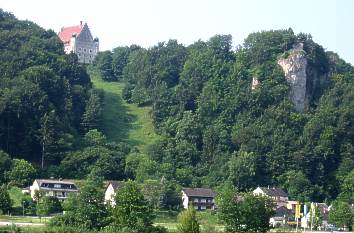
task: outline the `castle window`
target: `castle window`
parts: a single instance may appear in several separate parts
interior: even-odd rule
[[[89,53],[92,53],[92,49],[91,50],[90,48]]]
[[[80,47],[79,50],[80,51],[83,49]]]
[[[84,48],[84,52],[86,52],[86,48]]]
[[[78,53],[78,57],[82,56],[80,55],[82,54]]]

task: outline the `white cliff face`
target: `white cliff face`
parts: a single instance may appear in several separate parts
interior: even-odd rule
[[[290,86],[290,98],[294,104],[297,111],[303,112],[305,105],[306,96],[307,68],[307,60],[305,55],[305,51],[303,49],[303,45],[299,44],[293,49],[289,51],[289,56],[286,58],[282,58],[278,60],[278,64],[282,67],[283,71],[284,71],[285,77]]]

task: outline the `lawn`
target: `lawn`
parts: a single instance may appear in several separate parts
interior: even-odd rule
[[[131,145],[136,146],[143,152],[145,152],[148,146],[158,139],[158,135],[155,133],[150,114],[151,107],[149,106],[140,107],[135,104],[130,104],[123,100],[121,96],[124,86],[124,82],[106,82],[101,79],[98,73],[91,69],[89,69],[90,76],[95,88],[104,90],[105,96],[103,114],[102,129],[109,141],[120,142],[126,142]]]
[[[174,232],[177,230],[178,220],[178,213],[176,212],[164,211],[161,211],[157,212],[156,217],[154,221],[154,225],[157,226],[161,226],[166,227],[169,231],[170,232]],[[207,229],[213,228],[221,233],[225,227],[219,223],[217,217],[214,212],[206,211],[204,212],[197,212],[197,216],[202,229],[209,228]]]
[[[48,217],[40,219],[39,217],[35,216],[16,216],[0,215],[0,222],[5,222],[22,223],[44,223],[48,222]]]

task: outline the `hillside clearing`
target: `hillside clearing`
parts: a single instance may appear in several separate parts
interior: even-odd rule
[[[155,133],[150,114],[151,107],[147,106],[139,107],[135,104],[130,104],[123,100],[121,96],[124,85],[122,82],[104,82],[99,76],[99,74],[91,69],[89,69],[90,76],[95,88],[104,90],[105,95],[103,115],[102,129],[108,140],[114,142],[126,142],[133,146],[137,146],[141,152],[145,152],[149,145],[158,139],[158,135]]]

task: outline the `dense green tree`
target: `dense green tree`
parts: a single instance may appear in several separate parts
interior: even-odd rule
[[[191,207],[186,210],[180,213],[179,218],[179,224],[177,227],[177,232],[180,233],[199,233],[201,232],[199,223],[196,214],[196,210],[193,208]]]
[[[142,192],[144,196],[144,197],[148,202],[154,209],[158,209],[160,206],[160,201],[162,197],[162,184],[160,181],[156,180],[144,180],[144,182],[142,185]]]
[[[252,188],[256,185],[256,171],[257,159],[253,153],[249,153],[240,151],[237,155],[235,153],[231,159],[230,157],[229,166],[229,178],[234,185],[236,187],[241,191],[247,191],[247,189]]]
[[[114,215],[114,220],[121,229],[126,227],[130,229],[139,231],[140,232],[147,232],[147,229],[151,228],[152,226],[153,213],[151,208],[148,204],[143,195],[138,185],[133,181],[129,180],[123,188],[119,189],[115,197],[116,204],[113,211]]]
[[[126,46],[127,47],[118,47],[113,49],[112,54],[112,68],[114,75],[117,80],[122,80],[123,78],[123,72],[124,68],[127,64],[129,60],[130,53],[141,48],[140,46],[136,45],[131,45],[130,47]]]
[[[34,178],[35,178],[36,172],[36,171],[32,164],[22,159],[13,159],[12,162],[11,170],[6,175],[11,184],[16,186],[23,187],[32,183]]]
[[[147,201],[145,200],[140,188],[135,182],[129,180],[122,189],[119,190],[115,197],[116,204],[113,210],[113,219],[114,223],[120,230],[124,232],[124,229],[128,229],[134,232],[149,232],[153,229],[152,224],[152,210]]]
[[[11,158],[25,159],[29,161],[47,166],[59,163],[72,144],[72,137],[78,132],[89,91],[92,85],[84,66],[80,65],[75,54],[65,55],[62,43],[55,32],[51,30],[46,31],[30,21],[21,21],[11,14],[0,10],[0,38],[1,42],[0,49],[0,78],[1,82],[0,89],[0,149],[9,154]]]
[[[289,171],[283,175],[279,178],[282,185],[287,191],[289,195],[292,199],[302,201],[300,202],[310,201],[314,191],[312,185],[306,176],[300,171],[295,171],[291,170],[293,171]]]
[[[31,196],[26,194],[21,199],[21,203],[23,206],[24,214],[32,216],[36,214],[36,204],[32,198]]]
[[[103,105],[102,98],[102,93],[100,97],[100,93],[96,90],[97,91],[92,91],[90,92],[90,96],[86,104],[85,112],[84,112],[83,116],[82,123],[81,123],[86,132],[87,131],[94,129],[98,129],[100,127],[102,118],[102,103]]]
[[[101,52],[96,56],[95,61],[99,70],[101,74],[102,79],[106,81],[116,81],[116,77],[114,75],[112,68],[112,53],[109,51],[103,51],[105,52]]]
[[[340,201],[341,200],[337,200],[332,203],[331,211],[330,209],[329,216],[329,222],[334,224],[338,227],[346,227],[350,229],[351,231],[353,224],[353,219],[354,217],[353,212],[350,205],[346,202]]]
[[[160,206],[164,209],[173,210],[177,210],[182,206],[181,199],[181,189],[176,183],[176,182],[169,181],[164,178],[163,177],[161,181],[162,187],[162,195],[160,201]]]
[[[225,226],[225,231],[230,233],[251,232],[256,232],[263,233],[268,232],[269,228],[269,221],[270,217],[274,214],[274,205],[273,201],[265,197],[261,196],[255,196],[252,194],[246,194],[236,193],[235,190],[226,186],[222,192],[218,196],[217,200],[218,208],[220,209],[219,214],[220,219],[224,222]]]
[[[59,213],[62,211],[62,207],[60,201],[55,197],[51,197],[45,196],[41,198],[37,201],[36,210],[36,212],[37,216],[41,217],[48,216],[51,214],[55,213]]]
[[[62,174],[62,177],[75,178],[83,179],[94,170],[108,180],[122,180],[125,176],[125,158],[129,151],[129,147],[122,143],[118,144],[114,143],[108,143],[106,137],[102,133],[97,130],[91,130],[85,134],[84,141],[84,146],[80,149],[71,152],[67,154],[60,164],[60,170]]]
[[[340,195],[341,198],[347,201],[351,204],[353,204],[354,202],[354,170],[352,170],[345,178],[342,184],[341,185],[341,191],[342,191]]]
[[[12,201],[9,194],[7,189],[5,185],[1,185],[3,186],[0,186],[0,211],[4,214],[8,214],[9,212],[12,208]]]
[[[3,183],[5,180],[5,175],[6,171],[10,170],[11,164],[11,160],[8,154],[1,150],[0,151],[0,183]]]
[[[86,229],[100,229],[104,227],[108,224],[108,211],[104,203],[104,194],[103,181],[101,177],[91,174],[88,178],[83,185],[82,185],[78,194],[70,196],[64,203],[64,210],[66,211],[65,215],[55,217],[52,221],[51,225],[67,226],[71,226],[80,227]]]

